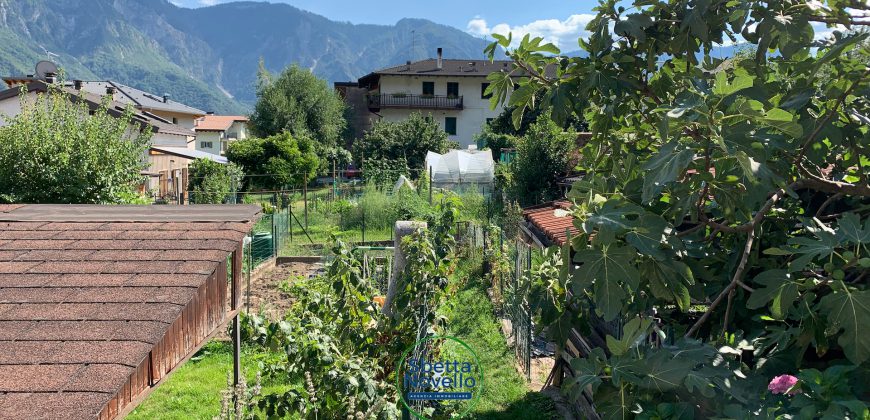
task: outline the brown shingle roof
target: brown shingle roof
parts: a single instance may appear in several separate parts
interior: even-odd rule
[[[70,206],[28,205],[24,206],[0,206],[0,386],[0,418],[111,418],[117,416],[136,396],[157,383],[223,322],[227,315],[227,257],[237,248],[259,214],[258,206]]]
[[[567,239],[567,232],[570,231],[571,235],[575,236],[579,234],[579,230],[574,226],[573,222],[574,218],[570,215],[562,216],[556,216],[556,210],[566,210],[571,207],[571,203],[567,201],[557,201],[525,209],[523,213],[526,220],[555,245],[564,245]]]

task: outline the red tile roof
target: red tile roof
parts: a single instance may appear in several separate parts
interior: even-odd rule
[[[135,397],[159,382],[224,321],[228,314],[227,257],[236,250],[258,216],[258,206],[0,206],[0,390],[0,418],[113,418],[123,411]]]
[[[571,207],[571,203],[567,201],[557,201],[524,209],[523,214],[526,221],[542,234],[544,235],[546,239],[556,245],[565,245],[568,230],[573,237],[579,234],[579,230],[574,226],[573,222],[574,218],[570,215],[560,216],[555,215],[557,210],[566,210]]]
[[[207,115],[196,120],[195,129],[197,131],[224,131],[230,128],[234,122],[246,122],[248,121],[247,117],[241,116],[229,116]]]

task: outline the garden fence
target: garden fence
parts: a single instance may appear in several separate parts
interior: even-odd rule
[[[527,244],[516,239],[508,247],[513,266],[511,276],[507,279],[510,283],[507,287],[507,294],[502,290],[503,301],[502,308],[505,317],[509,320],[511,327],[510,338],[513,344],[516,359],[526,376],[528,381],[531,377],[531,358],[534,339],[532,329],[533,327],[527,293],[528,289],[527,283],[529,280],[528,276],[532,266],[532,248]],[[504,240],[503,236],[500,240]]]

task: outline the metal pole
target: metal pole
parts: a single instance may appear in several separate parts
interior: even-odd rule
[[[304,198],[304,216],[306,230],[308,227],[308,210],[307,189],[308,177],[306,173],[304,180],[303,190]]]
[[[428,177],[429,175],[429,203],[431,207],[433,200],[433,188],[432,184],[433,178],[432,168],[430,165]]]
[[[234,387],[238,385],[240,381],[241,372],[240,371],[240,335],[239,314],[237,313],[233,318],[233,323],[232,321],[233,329],[233,381]]]

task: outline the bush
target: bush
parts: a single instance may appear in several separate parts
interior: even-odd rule
[[[369,162],[373,160],[405,160],[407,167],[417,170],[423,168],[427,152],[445,153],[451,148],[458,147],[455,142],[450,142],[448,136],[431,117],[425,117],[419,113],[412,113],[406,120],[399,122],[378,121],[365,135],[363,139],[354,143],[353,148],[353,155],[363,166],[364,171],[368,169]]]
[[[505,148],[512,148],[516,146],[517,141],[517,137],[513,135],[500,133],[495,132],[487,123],[481,132],[476,135],[475,139],[479,142],[483,143],[483,147],[492,150],[493,158],[497,163],[501,158],[501,150]]]
[[[150,137],[150,128],[143,131],[133,119],[131,108],[119,115],[110,115],[105,104],[92,112],[86,103],[52,87],[48,93],[37,95],[36,100],[28,103],[25,96],[21,97],[22,110],[20,114],[7,120],[7,125],[0,128],[0,202],[117,204],[138,200],[137,187],[144,181],[140,173],[146,166],[143,159]]]
[[[221,164],[208,159],[200,158],[191,163],[190,167],[188,187],[191,195],[191,201],[197,204],[222,204],[228,195],[238,190],[241,185],[241,181],[244,175],[240,167],[234,164]]]
[[[557,181],[560,177],[570,170],[570,153],[574,145],[575,134],[573,132],[565,133],[552,121],[542,119],[532,125],[526,135],[518,140],[516,157],[511,162],[508,167],[511,184],[510,195],[523,205],[535,204],[559,198],[560,193]]]
[[[252,138],[231,142],[227,151],[227,158],[232,162],[241,166],[248,175],[269,175],[250,178],[247,182],[246,188],[256,187],[270,189],[281,189],[293,185],[298,185],[313,177],[319,164],[312,139],[306,135],[294,136],[287,131],[264,139]]]

